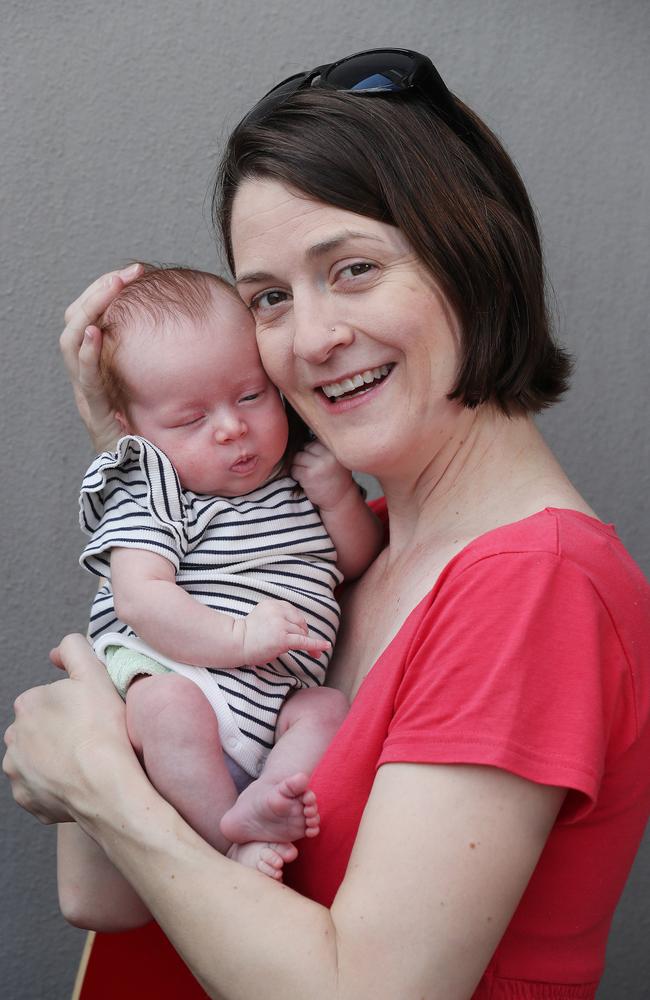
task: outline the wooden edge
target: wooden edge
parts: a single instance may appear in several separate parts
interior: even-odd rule
[[[86,937],[78,968],[73,989],[71,1000],[80,1000],[81,992],[86,971],[93,945],[95,938],[95,931],[88,931]]]

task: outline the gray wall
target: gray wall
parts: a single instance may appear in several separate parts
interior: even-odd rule
[[[56,349],[64,306],[96,275],[130,256],[217,266],[204,198],[224,133],[253,100],[281,76],[362,48],[392,43],[430,52],[450,86],[482,114],[513,151],[541,217],[562,338],[579,360],[573,391],[565,402],[543,419],[542,426],[573,479],[603,518],[615,521],[624,540],[648,573],[650,566],[647,507],[649,489],[647,416],[648,326],[647,322],[649,125],[647,112],[650,5],[644,0],[405,0],[400,5],[390,0],[269,0],[265,3],[156,0],[3,1],[0,99],[4,250],[0,282],[2,299],[3,529],[3,717],[9,720],[12,697],[23,688],[52,678],[46,651],[65,630],[84,629],[92,585],[75,564],[81,541],[76,525],[76,487],[91,453],[76,418]],[[6,843],[2,869],[1,994],[9,1000],[69,997],[83,934],[67,927],[56,911],[53,834],[14,807],[2,782],[2,828]],[[647,998],[650,979],[650,844],[645,844],[617,916],[600,1000]]]

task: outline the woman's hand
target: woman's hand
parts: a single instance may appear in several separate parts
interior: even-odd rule
[[[123,288],[142,273],[142,265],[136,263],[122,270],[108,273],[97,279],[69,306],[65,313],[65,327],[60,338],[60,345],[66,367],[70,377],[77,407],[97,452],[111,449],[120,435],[120,429],[114,417],[99,376],[99,361],[101,350],[101,333],[95,324],[108,306]]]
[[[68,678],[25,691],[15,701],[15,720],[5,733],[6,752],[2,767],[10,780],[15,801],[45,824],[78,820],[83,823],[84,814],[92,808],[93,783],[103,774],[115,773],[124,767],[139,767],[126,733],[124,705],[84,636],[71,634],[50,654],[53,662],[67,671]]]

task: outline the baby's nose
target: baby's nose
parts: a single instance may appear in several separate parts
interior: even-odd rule
[[[245,422],[237,417],[232,416],[221,420],[218,425],[215,431],[215,438],[218,443],[224,444],[243,436],[247,430]]]

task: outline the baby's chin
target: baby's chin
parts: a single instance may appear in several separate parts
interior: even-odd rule
[[[226,479],[222,478],[218,480],[203,479],[199,481],[181,481],[181,486],[184,490],[192,492],[198,495],[209,496],[236,497],[252,492],[278,476],[281,469],[281,462],[269,472],[268,467],[260,468],[259,464],[249,470],[243,469],[240,473],[234,472]]]

